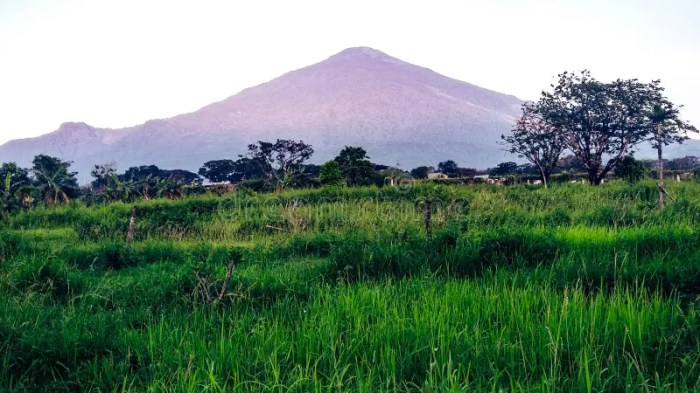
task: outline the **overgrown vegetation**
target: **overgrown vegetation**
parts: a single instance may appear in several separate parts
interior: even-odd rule
[[[0,228],[0,389],[19,391],[295,391],[692,391],[700,388],[700,323],[697,300],[700,289],[700,184],[689,182],[668,184],[668,192],[675,197],[662,212],[657,209],[657,185],[652,182],[629,183],[620,181],[598,187],[569,184],[554,185],[547,190],[532,186],[447,186],[324,188],[267,194],[231,193],[221,197],[204,195],[175,200],[138,200],[134,225],[134,242],[125,241],[134,201],[86,206],[83,202],[29,209],[8,217]],[[425,205],[431,200],[431,237],[425,234]]]

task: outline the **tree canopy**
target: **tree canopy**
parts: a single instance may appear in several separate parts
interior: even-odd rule
[[[340,166],[338,162],[334,160],[331,160],[321,165],[320,170],[320,174],[319,179],[322,185],[341,185],[345,182],[342,174],[340,170]]]
[[[508,162],[499,163],[496,167],[491,169],[488,173],[492,176],[503,176],[515,174],[519,171],[519,167],[517,163],[510,161]]]
[[[60,202],[67,202],[72,198],[78,196],[79,189],[75,172],[68,172],[72,162],[63,161],[58,158],[45,155],[38,155],[33,160],[32,172],[33,172],[41,191],[42,199],[49,205]]]
[[[558,76],[558,82],[550,92],[543,92],[537,103],[528,103],[523,106],[523,113],[511,135],[502,137],[511,152],[527,159],[538,167],[544,181],[558,163],[559,156],[565,149],[571,151],[580,161],[588,175],[590,184],[596,185],[642,142],[651,141],[653,145],[662,145],[681,141],[687,138],[687,133],[697,131],[691,125],[679,119],[677,109],[663,94],[663,90],[658,79],[645,84],[636,79],[618,79],[611,82],[601,82],[592,77],[589,71],[585,70],[577,73],[564,72]]]
[[[515,127],[508,136],[502,135],[502,139],[507,146],[507,151],[526,159],[536,167],[539,173],[541,180],[546,187],[550,177],[559,160],[561,154],[565,146],[565,136],[552,122],[546,118],[542,104],[524,103],[521,116],[517,121]]]
[[[260,141],[254,144],[249,144],[248,149],[247,157],[257,165],[265,180],[270,183],[274,182],[276,186],[282,188],[292,181],[294,173],[299,172],[301,165],[305,162],[312,156],[314,151],[311,145],[307,144],[302,141],[286,140],[282,140],[278,139],[275,143]]]
[[[458,165],[455,161],[451,160],[445,160],[447,161],[440,162],[438,165],[438,171],[442,172],[450,177],[457,177],[459,174],[459,169]]]
[[[379,184],[383,183],[383,179],[378,173],[368,156],[366,151],[360,147],[353,147],[345,146],[335,159],[339,166],[342,175],[349,186],[364,186],[374,184]]]
[[[415,168],[410,171],[410,175],[415,179],[427,179],[428,177],[428,173],[434,172],[434,168],[426,166],[420,166]]]

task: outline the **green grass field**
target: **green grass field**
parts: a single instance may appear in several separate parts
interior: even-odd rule
[[[675,200],[662,213],[656,209],[656,185],[614,182],[595,188],[573,183],[545,189],[525,186],[420,186],[412,188],[323,189],[260,195],[203,196],[177,201],[139,201],[134,244],[125,243],[131,204],[39,208],[11,217],[0,230],[0,390],[23,391],[323,392],[598,391],[700,391],[700,183],[674,183],[668,187]],[[424,230],[424,201],[433,199],[432,237]],[[222,300],[207,301],[220,295],[230,260],[237,263]]]

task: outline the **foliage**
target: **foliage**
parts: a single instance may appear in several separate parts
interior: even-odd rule
[[[440,162],[438,165],[438,171],[447,175],[450,177],[458,177],[459,175],[459,169],[458,165],[455,161],[451,160],[445,160],[447,161]]]
[[[446,160],[438,164],[438,171],[447,175],[451,178],[467,177],[471,177],[476,175],[480,172],[473,168],[467,168],[459,167],[455,161],[451,160]]]
[[[320,183],[323,185],[341,185],[345,182],[342,174],[340,170],[340,166],[338,161],[332,160],[321,165],[320,172]]]
[[[585,172],[586,170],[580,158],[572,154],[568,154],[560,158],[555,167],[554,170],[555,173],[562,172]]]
[[[205,178],[214,183],[227,182],[236,183],[245,180],[262,178],[264,174],[258,162],[248,157],[244,157],[235,161],[231,160],[220,160],[208,161],[200,168],[198,173]]]
[[[369,159],[366,151],[360,147],[353,147],[345,146],[335,159],[339,166],[340,171],[348,186],[367,186],[373,184],[383,184],[383,180]]]
[[[251,191],[257,193],[270,192],[274,191],[273,185],[269,182],[262,179],[252,179],[248,180],[244,180],[239,183],[239,187],[242,189]]]
[[[126,170],[124,174],[120,175],[120,180],[128,180],[140,182],[148,181],[151,179],[169,179],[173,181],[181,182],[186,184],[197,183],[201,181],[201,178],[196,174],[186,170],[179,169],[169,170],[161,169],[154,165],[143,165],[145,166],[131,167]]]
[[[664,166],[671,170],[692,171],[700,167],[700,158],[693,156],[686,156],[669,160]]]
[[[198,174],[203,177],[214,183],[229,182],[233,182],[234,174],[236,171],[236,166],[233,160],[225,159],[227,160],[215,160],[204,163],[203,166],[199,169]]]
[[[306,144],[302,141],[286,140],[282,140],[278,139],[275,143],[259,141],[255,144],[248,145],[248,157],[256,164],[263,175],[263,179],[268,182],[279,188],[284,189],[292,180],[293,175],[299,171],[301,165],[310,158],[314,151],[311,145]]]
[[[657,149],[661,146],[668,145],[674,143],[681,143],[689,138],[687,133],[696,133],[699,131],[694,126],[687,122],[680,119],[680,108],[675,106],[669,99],[663,96],[664,89],[660,86],[660,81],[655,81],[649,86],[655,94],[655,101],[651,104],[651,108],[647,110],[646,116],[648,120],[647,125],[648,139],[651,143],[653,148]]]
[[[384,182],[382,183],[391,186],[397,186],[403,183],[409,182],[411,178],[409,173],[398,168],[393,167],[389,167],[378,172],[381,177],[383,177]]]
[[[301,189],[308,188],[312,188],[319,187],[321,184],[318,176],[314,176],[314,174],[310,172],[307,172],[307,167],[303,167],[303,168],[296,172],[291,175],[286,183],[286,187]]]
[[[488,173],[492,176],[505,176],[515,174],[519,172],[519,166],[514,162],[507,162],[499,163],[496,167],[491,169]]]
[[[428,173],[434,172],[434,168],[426,166],[420,166],[415,168],[410,171],[410,175],[415,179],[427,179],[428,177]]]
[[[186,195],[193,195],[200,194],[205,191],[201,185],[201,179],[197,174],[184,170],[167,170],[161,169],[154,165],[131,167],[122,174],[117,174],[115,169],[111,164],[95,166],[92,174],[95,179],[92,183],[92,187],[83,198],[89,203],[99,203],[119,201],[126,202],[133,202],[139,198],[148,199],[156,198],[179,199]]]
[[[35,177],[43,199],[48,206],[60,202],[68,202],[71,198],[79,196],[79,189],[75,172],[69,172],[70,162],[65,162],[57,158],[44,155],[37,155],[32,162],[33,164],[32,171]]]
[[[646,169],[644,163],[635,159],[632,155],[628,155],[620,163],[615,170],[615,174],[619,177],[631,183],[637,182],[643,179],[645,175]]]
[[[110,163],[95,165],[91,172],[91,176],[95,179],[91,183],[92,188],[98,190],[103,188],[107,186],[113,179],[117,174],[117,170],[116,163]]]
[[[522,107],[522,115],[517,121],[515,127],[508,136],[502,135],[501,137],[509,153],[514,154],[526,159],[538,169],[542,181],[546,187],[550,177],[559,160],[565,146],[565,136],[561,129],[552,120],[547,118],[545,106],[542,102],[536,103],[525,103]]]
[[[15,163],[3,163],[0,167],[0,217],[4,213],[10,213],[18,209],[31,206],[34,200],[34,194],[36,190],[29,176],[29,171],[16,165]]]
[[[696,131],[692,126],[678,119],[678,113],[668,99],[663,96],[663,90],[658,80],[646,84],[634,79],[620,79],[607,83],[601,82],[593,78],[587,70],[579,73],[565,72],[559,75],[559,80],[552,92],[543,92],[539,101],[532,107],[534,112],[561,134],[567,148],[580,159],[586,169],[591,185],[598,185],[606,175],[610,172],[639,144],[651,139],[653,144],[665,144],[685,139],[687,131]],[[663,136],[654,137],[656,130],[668,128],[668,133]]]

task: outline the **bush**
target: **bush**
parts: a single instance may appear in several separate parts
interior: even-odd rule
[[[53,299],[61,302],[66,301],[69,297],[80,293],[82,288],[82,281],[75,276],[69,273],[69,269],[63,264],[58,261],[47,261],[36,258],[25,260],[18,264],[16,269],[12,271],[9,281],[12,286],[21,293],[25,295],[30,292],[35,292],[47,294]]]
[[[615,169],[615,174],[619,177],[630,183],[635,183],[639,181],[644,178],[646,172],[646,168],[643,162],[636,160],[632,155],[628,155],[622,159],[618,165]]]
[[[253,179],[247,180],[238,183],[239,189],[245,191],[252,191],[256,193],[270,192],[274,191],[274,188],[270,182],[260,179]]]

